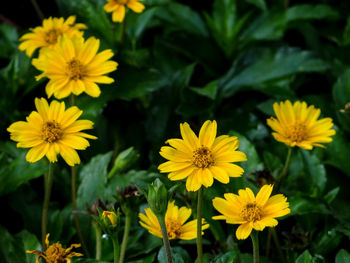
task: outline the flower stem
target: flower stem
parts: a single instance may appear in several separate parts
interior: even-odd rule
[[[280,175],[277,177],[275,190],[278,191],[281,185],[282,181],[286,175],[288,171],[290,164],[292,151],[293,149],[292,147],[288,147],[288,151],[286,160],[282,171]]]
[[[197,240],[196,238],[197,245],[198,263],[202,263],[203,261],[202,241],[202,214],[203,196],[203,187],[201,187],[198,191],[197,210]]]
[[[114,259],[114,263],[118,263],[119,255],[119,244],[118,237],[116,234],[112,239],[113,245]]]
[[[163,241],[166,253],[168,263],[172,263],[172,258],[170,244],[168,237],[165,221],[165,216],[157,216],[161,229],[162,234],[163,238]]]
[[[44,18],[43,12],[41,10],[36,0],[31,0],[31,2],[40,20],[43,20]]]
[[[253,230],[251,234],[250,235],[252,240],[253,250],[253,262],[255,263],[259,263],[259,247],[258,232]]]
[[[282,249],[281,248],[275,228],[271,228],[271,231],[272,237],[277,248],[278,253],[280,258],[280,262],[283,263],[285,262],[285,260]]]
[[[130,230],[132,215],[132,213],[127,213],[126,216],[125,221],[125,225],[122,242],[121,247],[119,262],[119,263],[123,263],[124,261],[125,254],[127,245],[128,238]]]
[[[102,243],[102,232],[100,228],[96,222],[93,222],[93,226],[95,230],[96,242],[96,252],[95,259],[97,260],[101,260]]]
[[[42,247],[44,251],[47,228],[47,216],[50,199],[51,190],[52,186],[53,178],[53,163],[50,162],[49,165],[48,174],[46,175],[45,173],[44,178],[44,198],[42,216],[42,223],[41,227],[42,237]]]
[[[76,192],[76,170],[74,166],[72,166],[71,169],[71,192],[72,196],[73,212],[74,219],[77,233],[81,243],[86,256],[89,257],[90,254],[89,253],[85,244],[83,236],[81,231],[79,218],[76,212],[77,211]]]

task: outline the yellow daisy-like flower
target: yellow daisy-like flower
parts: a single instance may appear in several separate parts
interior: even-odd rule
[[[231,163],[234,162],[239,162],[248,160],[243,152],[237,151],[239,144],[237,137],[230,137],[227,135],[223,135],[216,138],[217,129],[217,125],[216,121],[211,121],[207,120],[200,129],[199,138],[198,138],[187,123],[180,124],[180,130],[183,139],[170,139],[166,142],[171,146],[165,146],[161,148],[160,155],[169,160],[158,167],[161,173],[168,173],[169,180],[179,180],[187,178],[186,187],[188,191],[197,191],[201,186],[210,187],[213,183],[213,178],[225,184],[229,183],[229,177],[238,177],[242,175],[244,171],[240,166]]]
[[[46,156],[50,162],[57,162],[57,154],[61,155],[68,165],[73,166],[81,162],[76,150],[84,150],[89,146],[89,142],[84,138],[94,139],[98,138],[80,131],[93,128],[93,122],[86,120],[77,120],[83,111],[76,107],[71,107],[65,110],[65,102],[52,101],[50,105],[44,98],[40,99],[36,98],[35,103],[37,111],[33,111],[26,119],[28,121],[19,121],[14,123],[7,129],[10,133],[11,139],[17,142],[17,147],[26,148],[31,148],[26,155],[27,162],[35,162]]]
[[[274,132],[272,134],[277,141],[282,142],[291,147],[297,146],[309,150],[316,146],[325,148],[321,143],[328,143],[332,141],[331,136],[336,133],[334,129],[331,129],[333,125],[331,118],[318,119],[320,113],[320,109],[315,109],[313,105],[308,107],[306,103],[297,101],[293,105],[288,99],[284,102],[276,103],[273,104],[273,108],[277,118],[271,117],[267,120],[267,124],[271,127]]]
[[[86,25],[79,23],[75,24],[75,16],[69,16],[66,21],[62,18],[52,18],[44,19],[42,25],[30,30],[31,32],[23,35],[19,40],[23,42],[19,45],[19,49],[26,52],[27,56],[31,57],[34,51],[38,48],[46,47],[55,49],[57,46],[57,41],[59,36],[65,34],[69,37],[73,37],[74,35],[83,36],[81,29],[87,29]]]
[[[261,231],[266,227],[274,227],[279,223],[275,218],[284,216],[290,213],[289,204],[286,197],[281,194],[278,194],[270,197],[273,187],[272,185],[264,185],[258,193],[256,197],[255,196],[251,189],[248,188],[239,190],[237,195],[230,193],[224,194],[225,199],[217,197],[213,199],[213,205],[215,209],[219,211],[223,215],[215,216],[212,219],[221,220],[226,220],[226,223],[231,224],[240,224],[236,232],[237,239],[246,239],[250,234],[253,229]]]
[[[179,239],[188,240],[193,239],[197,237],[197,219],[185,223],[191,215],[191,209],[184,207],[180,208],[173,203],[176,201],[168,202],[168,205],[165,217],[165,222],[169,239]],[[150,208],[146,208],[145,211],[146,215],[142,213],[139,213],[139,218],[141,219],[140,224],[149,231],[149,233],[158,237],[162,238],[161,230],[159,222],[156,216]],[[202,230],[209,228],[209,224],[207,224],[202,218]],[[202,231],[202,236],[204,233]]]
[[[108,0],[107,4],[105,4],[104,9],[107,13],[112,12],[112,20],[115,22],[121,22],[124,20],[125,14],[125,6],[126,6],[132,10],[137,13],[141,13],[144,10],[145,6],[138,1],[143,1],[141,0]]]
[[[46,246],[46,250],[43,252],[36,250],[32,250],[34,251],[27,250],[26,253],[29,253],[37,255],[36,262],[37,263],[39,263],[40,258],[44,259],[46,263],[63,263],[65,260],[67,263],[71,263],[71,262],[70,258],[83,256],[83,254],[70,251],[74,248],[77,248],[81,246],[80,244],[72,244],[69,248],[65,249],[64,249],[60,243],[54,243],[51,245],[49,245],[49,241],[48,239],[50,234],[48,234],[47,233],[45,242]]]
[[[98,53],[100,41],[92,37],[85,41],[82,37],[75,36],[72,38],[64,35],[58,39],[58,45],[56,50],[48,49],[42,49],[38,58],[33,60],[32,63],[35,67],[44,72],[35,78],[38,80],[44,77],[51,79],[46,86],[46,92],[49,98],[53,95],[59,99],[65,98],[72,93],[78,95],[84,92],[93,97],[98,97],[101,93],[100,89],[96,83],[104,83],[108,84],[114,82],[113,79],[103,75],[116,70],[118,63],[108,60],[113,56],[113,52],[109,49]]]

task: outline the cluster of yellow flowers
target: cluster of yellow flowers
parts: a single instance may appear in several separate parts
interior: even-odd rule
[[[247,160],[246,155],[238,150],[239,142],[238,138],[225,135],[217,136],[217,122],[208,120],[202,125],[198,138],[187,123],[180,124],[181,139],[170,139],[165,142],[171,146],[165,146],[161,148],[160,155],[169,161],[162,164],[157,168],[163,173],[168,173],[168,178],[173,181],[186,179],[186,187],[188,191],[197,191],[202,187],[211,187],[214,179],[227,185],[230,177],[240,177],[244,172],[241,167],[233,163]],[[289,204],[286,197],[281,194],[271,195],[274,185],[263,185],[256,197],[250,188],[238,190],[238,195],[231,193],[224,194],[224,198],[217,197],[212,200],[214,208],[222,214],[212,218],[216,220],[224,220],[230,224],[240,224],[236,232],[237,239],[246,239],[253,229],[261,231],[266,227],[274,227],[279,223],[275,218],[281,217],[290,213]],[[304,149],[311,149],[315,146],[324,147],[321,143],[331,142],[335,132],[331,118],[325,118],[318,120],[321,111],[313,106],[307,107],[307,103],[298,101],[293,104],[288,100],[273,105],[277,119],[272,117],[267,120],[267,124],[274,130],[273,135],[276,140],[284,143],[291,148],[297,146]],[[165,220],[169,238],[190,239],[196,238],[196,220],[184,224],[191,214],[191,209],[184,207],[178,208],[173,202],[169,202]],[[141,225],[147,229],[151,234],[161,237],[159,222],[153,212],[147,207],[145,215],[140,212]],[[203,221],[203,229],[209,228],[208,224]]]
[[[54,97],[60,99],[84,93],[97,98],[101,91],[97,84],[110,84],[115,80],[105,75],[117,69],[118,63],[110,60],[114,54],[110,49],[99,52],[100,41],[93,37],[84,39],[82,30],[88,28],[83,24],[75,22],[75,17],[71,16],[65,20],[61,18],[48,18],[43,21],[43,25],[22,36],[19,48],[30,57],[40,48],[38,56],[32,60],[32,65],[42,72],[36,79],[49,78],[46,91],[48,98]],[[239,142],[238,137],[225,135],[217,136],[217,122],[208,120],[202,126],[197,137],[187,122],[180,124],[181,139],[169,139],[160,150],[160,155],[168,160],[157,167],[161,173],[167,173],[170,180],[175,181],[186,179],[186,189],[193,192],[213,186],[214,179],[224,184],[229,183],[231,177],[241,177],[244,172],[243,168],[234,163],[247,161],[246,154],[238,150]],[[74,105],[66,109],[65,103],[54,100],[49,104],[45,98],[35,98],[36,111],[31,112],[26,120],[13,123],[8,129],[12,140],[18,142],[17,147],[30,148],[26,156],[27,162],[35,162],[46,156],[50,162],[56,162],[59,153],[70,167],[81,162],[76,150],[85,150],[89,145],[89,140],[98,138],[81,131],[93,128],[93,122],[86,120],[77,120],[83,112]],[[212,200],[212,205],[221,215],[213,216],[213,220],[224,220],[229,224],[239,224],[236,234],[237,239],[245,239],[255,230],[261,231],[266,227],[275,227],[279,222],[275,219],[291,213],[286,197],[281,194],[272,195],[273,185],[263,185],[256,195],[250,188],[240,189],[237,194],[225,193],[224,198],[216,197]],[[277,141],[285,143],[289,147],[298,147],[309,150],[315,147],[325,147],[321,144],[331,142],[334,134],[332,119],[328,118],[319,119],[320,110],[298,101],[293,104],[288,100],[272,105],[276,116],[269,118],[266,123],[274,130],[272,134]],[[197,239],[198,224],[202,230],[209,228],[209,224],[202,218],[186,222],[190,217],[192,212],[190,208],[176,206],[174,201],[169,201],[165,217],[165,221],[168,237],[172,239]],[[37,261],[42,257],[48,262],[69,262],[71,256],[83,256],[79,253],[70,253],[71,248],[80,246],[75,244],[64,250],[60,244],[50,245],[46,236],[46,252],[28,251],[37,255]],[[109,0],[104,9],[108,12],[112,12],[112,21],[122,22],[125,16],[125,6],[138,13],[143,11],[144,7],[138,0]],[[155,236],[162,237],[161,227],[157,217],[151,209],[147,208],[144,213],[139,213],[140,224]],[[102,215],[110,220],[112,225],[116,224],[116,214],[105,210]]]

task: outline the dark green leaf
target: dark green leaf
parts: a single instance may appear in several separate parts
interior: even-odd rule
[[[90,162],[84,166],[80,172],[79,176],[81,183],[79,186],[77,194],[77,200],[78,208],[83,209],[85,206],[85,204],[90,204],[95,201],[96,201],[99,196],[104,197],[105,188],[105,184],[107,181],[107,169],[108,165],[111,160],[112,156],[112,152],[109,152],[105,154],[100,154],[92,158]]]
[[[245,1],[254,5],[263,10],[266,10],[266,5],[265,0],[245,0]]]
[[[304,20],[309,19],[307,20],[316,19],[334,19],[338,18],[338,14],[337,10],[334,9],[327,5],[315,5],[305,4],[303,5],[296,5],[291,7],[287,9],[286,14],[286,19],[288,22],[298,20]]]
[[[337,253],[335,260],[335,263],[345,263],[350,262],[350,253],[346,251],[348,250],[342,249]]]
[[[350,103],[350,70],[346,70],[343,74],[339,76],[334,86],[333,87],[333,97],[337,111],[336,112],[338,119],[341,125],[346,131],[350,131],[350,114],[349,112],[345,110],[345,112],[340,112],[340,110],[345,108],[345,106],[349,101]]]
[[[180,247],[171,247],[171,251],[172,255],[173,263],[191,263],[191,259],[187,251]],[[164,246],[163,245],[158,254],[158,255],[157,259],[159,263],[166,263],[168,262],[167,259]]]
[[[313,258],[309,251],[307,250],[306,250],[296,259],[295,263],[314,263]]]
[[[309,199],[301,197],[296,196],[292,196],[288,198],[289,204],[290,202],[291,215],[300,215],[313,213],[326,214],[330,214],[330,212],[324,204],[314,199]]]
[[[333,189],[327,193],[324,197],[324,198],[328,204],[331,204],[338,194],[340,189],[341,188],[337,187]]]
[[[193,91],[198,94],[209,98],[214,100],[216,96],[217,92],[218,85],[218,81],[216,80],[209,83],[202,88],[189,88]]]

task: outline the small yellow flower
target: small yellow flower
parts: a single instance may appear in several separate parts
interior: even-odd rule
[[[121,22],[124,20],[125,14],[125,6],[126,6],[132,10],[137,13],[141,13],[144,10],[145,6],[138,1],[143,1],[141,0],[108,0],[107,4],[105,4],[104,9],[107,13],[112,12],[112,20],[115,22]]]
[[[58,37],[64,34],[68,34],[68,37],[72,37],[75,35],[81,36],[84,34],[79,30],[88,28],[83,24],[79,23],[75,24],[75,16],[69,16],[65,22],[63,18],[52,18],[52,17],[43,20],[43,25],[30,30],[31,32],[23,35],[19,40],[23,42],[19,45],[19,49],[26,52],[27,56],[31,57],[33,53],[37,48],[48,47],[53,49],[57,47],[57,43]]]
[[[176,201],[168,202],[168,206],[165,217],[165,222],[169,239],[179,239],[188,240],[193,239],[197,237],[197,219],[189,222],[185,223],[191,215],[191,209],[184,207],[180,208],[173,203]],[[147,229],[149,233],[158,237],[162,238],[161,230],[159,222],[156,216],[150,208],[146,208],[145,211],[146,215],[142,213],[139,213],[139,218],[142,220],[138,222],[143,226],[143,227]],[[207,224],[202,218],[202,230],[209,228],[209,224]],[[204,233],[202,231],[202,236]]]
[[[80,244],[72,244],[69,248],[65,249],[63,248],[61,244],[57,243],[53,243],[52,245],[49,245],[49,241],[48,239],[50,234],[48,234],[47,233],[45,242],[46,246],[46,250],[43,252],[35,250],[32,251],[28,250],[25,252],[37,255],[36,262],[37,263],[39,263],[40,258],[44,259],[46,263],[62,263],[65,261],[69,263],[71,262],[70,258],[83,256],[83,254],[70,251],[74,248],[77,248],[81,246]]]
[[[105,219],[106,216],[109,220],[112,226],[115,226],[117,223],[117,215],[113,212],[107,211],[103,211],[102,215]]]
[[[275,218],[284,216],[290,213],[289,204],[286,197],[281,194],[278,194],[270,197],[273,187],[272,185],[264,185],[258,193],[256,197],[255,196],[251,189],[248,188],[239,190],[237,195],[230,193],[224,194],[225,199],[217,197],[213,199],[213,205],[215,209],[219,211],[223,215],[215,216],[212,219],[221,220],[226,220],[226,223],[231,224],[240,224],[236,232],[237,239],[246,239],[250,234],[253,229],[261,231],[266,227],[274,227],[279,223]]]
[[[286,102],[274,103],[273,106],[277,119],[273,117],[267,119],[267,124],[271,127],[274,132],[272,134],[277,141],[282,142],[291,147],[297,146],[304,149],[311,150],[314,146],[325,148],[321,143],[328,143],[332,141],[331,136],[336,133],[334,129],[331,129],[333,125],[331,118],[318,119],[320,113],[320,109],[315,109],[313,105],[307,107],[307,103],[298,101],[293,104],[287,99]]]
[[[210,187],[213,183],[213,178],[225,184],[229,183],[229,177],[238,177],[242,175],[244,171],[240,166],[231,163],[234,162],[239,162],[248,160],[243,152],[237,151],[239,144],[237,137],[230,137],[227,135],[223,135],[216,138],[217,128],[216,120],[212,121],[207,120],[202,126],[198,138],[187,123],[180,124],[180,130],[183,139],[171,139],[165,142],[172,147],[166,146],[162,147],[159,154],[169,161],[158,166],[161,173],[167,173],[170,180],[180,180],[187,178],[186,185],[187,191],[197,191],[201,186]]]
[[[113,52],[109,49],[98,53],[100,41],[92,37],[85,41],[82,37],[75,36],[72,38],[65,35],[58,38],[58,45],[56,50],[46,49],[42,49],[38,58],[33,60],[32,63],[37,69],[44,72],[35,78],[39,80],[44,77],[51,79],[46,86],[46,92],[49,98],[53,95],[59,99],[65,98],[71,94],[79,95],[84,92],[93,97],[98,97],[101,92],[99,86],[95,83],[104,83],[108,84],[115,81],[111,78],[104,75],[117,69],[118,63],[108,60],[113,56]]]
[[[27,162],[35,162],[46,156],[50,162],[57,162],[57,153],[61,155],[68,165],[73,166],[80,163],[80,159],[75,149],[80,150],[84,150],[89,146],[89,142],[84,138],[94,139],[98,138],[80,131],[93,128],[93,122],[86,120],[77,120],[83,112],[76,107],[71,107],[65,110],[65,102],[52,101],[50,105],[44,98],[40,99],[36,98],[35,103],[37,111],[33,111],[26,119],[28,121],[19,121],[14,123],[7,129],[10,133],[11,139],[17,142],[17,147],[26,148],[31,148],[26,155]]]

